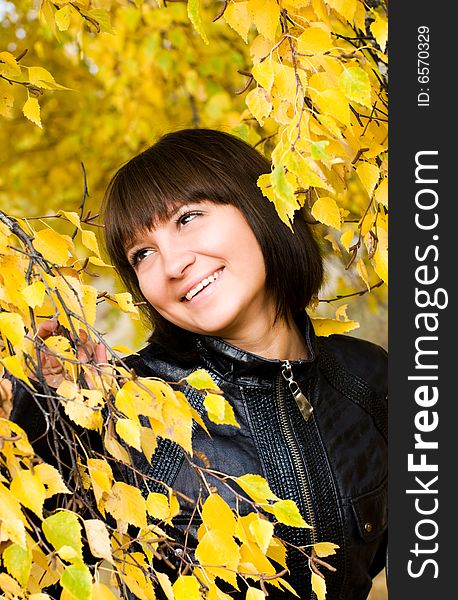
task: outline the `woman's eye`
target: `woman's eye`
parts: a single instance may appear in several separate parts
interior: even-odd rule
[[[143,260],[151,253],[154,251],[150,249],[141,249],[136,251],[130,256],[129,260],[132,266],[134,267],[140,263]]]
[[[180,215],[177,219],[177,224],[180,225],[185,225],[191,221],[197,216],[201,214],[203,214],[199,211],[188,211]]]

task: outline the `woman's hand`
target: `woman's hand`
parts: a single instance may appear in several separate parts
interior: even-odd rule
[[[80,328],[76,342],[76,358],[81,364],[94,363],[98,364],[107,363],[107,355],[105,347],[102,343],[95,344],[94,342],[83,329]],[[64,361],[50,351],[43,349],[40,352],[40,357],[42,376],[49,387],[57,388],[64,379],[71,379],[68,372],[64,366]],[[55,318],[39,323],[37,331],[38,338],[43,342],[53,335],[58,335],[60,332],[60,325]],[[94,387],[89,377],[85,375],[86,381],[89,387]],[[29,377],[38,382],[37,374],[32,372]]]

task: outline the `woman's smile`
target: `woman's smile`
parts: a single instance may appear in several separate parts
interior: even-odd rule
[[[211,284],[213,284],[222,273],[224,269],[219,269],[212,274],[202,279],[195,285],[193,284],[191,288],[180,300],[189,302],[197,296],[202,290],[207,288]]]

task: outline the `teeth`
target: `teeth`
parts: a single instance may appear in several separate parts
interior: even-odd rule
[[[215,281],[219,275],[221,271],[218,271],[211,275],[205,278],[186,294],[185,297],[188,301],[192,299],[195,295],[211,283]]]

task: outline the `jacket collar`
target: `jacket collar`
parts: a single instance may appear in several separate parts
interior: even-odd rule
[[[285,361],[265,358],[246,351],[235,346],[218,337],[198,335],[196,339],[196,347],[199,354],[206,364],[221,374],[223,378],[254,384],[259,384],[267,381],[271,382],[278,374]],[[313,371],[317,356],[317,346],[316,339],[310,319],[305,312],[296,321],[303,336],[308,352],[308,359],[290,361],[295,373],[305,376]]]

